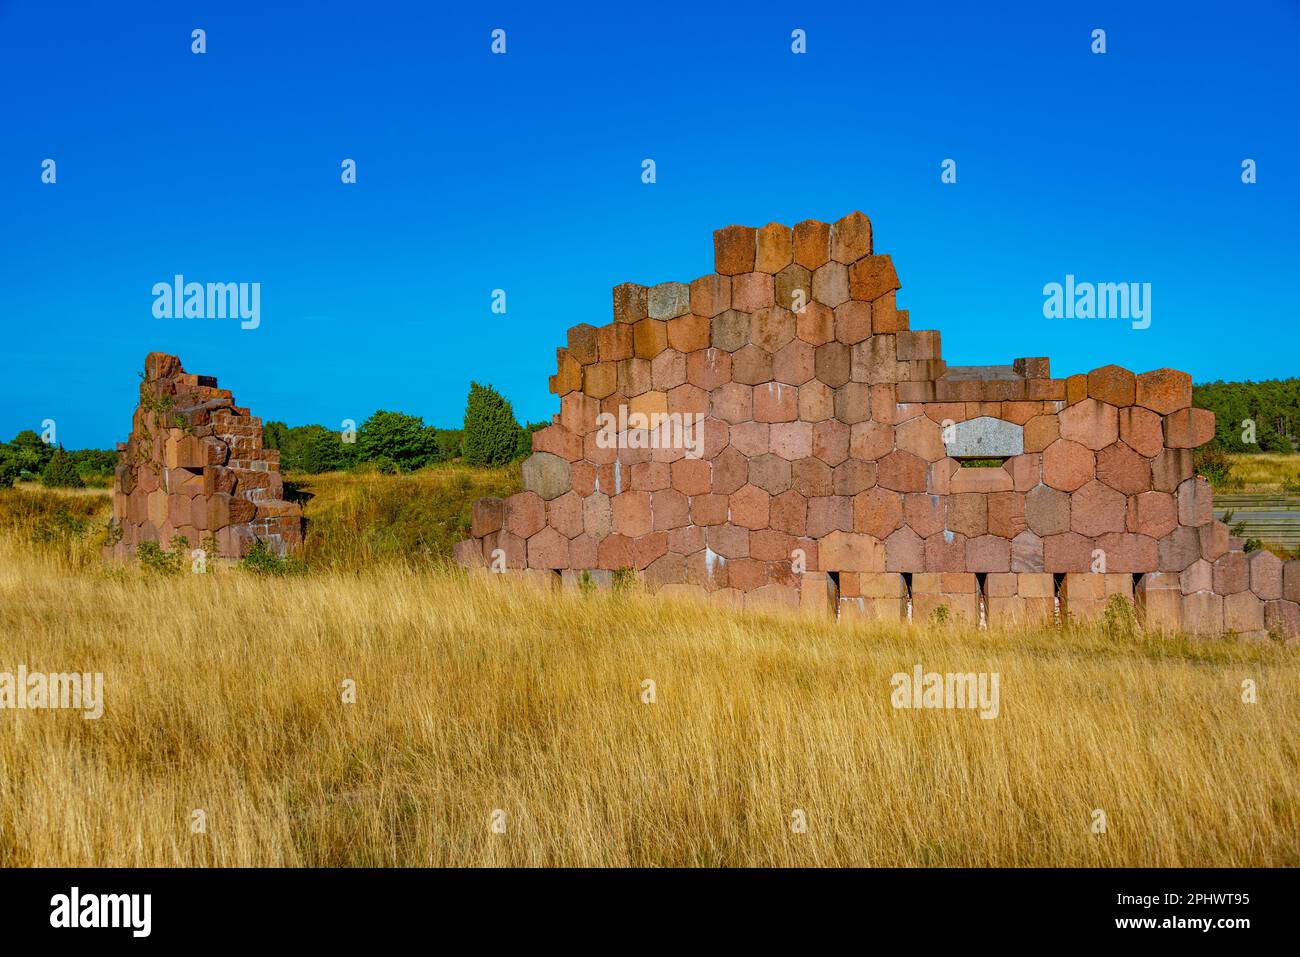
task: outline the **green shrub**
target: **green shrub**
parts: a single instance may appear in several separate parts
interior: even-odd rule
[[[1227,455],[1219,449],[1207,446],[1196,450],[1194,454],[1194,469],[1196,474],[1204,476],[1211,484],[1213,488],[1218,489],[1226,488],[1230,486],[1232,465]]]
[[[84,487],[84,483],[71,457],[60,446],[54,453],[41,473],[41,480],[46,487],[57,488],[79,488]]]
[[[1124,595],[1113,594],[1107,600],[1103,613],[1103,630],[1109,639],[1132,638],[1137,632],[1137,619],[1132,601]]]
[[[152,573],[167,575],[175,575],[182,569],[182,551],[177,549],[170,551],[164,549],[159,542],[147,541],[136,545],[136,558],[142,568]]]
[[[242,569],[258,574],[277,575],[283,575],[301,571],[302,567],[300,563],[289,557],[283,558],[271,551],[263,541],[257,540],[251,550],[239,563]]]

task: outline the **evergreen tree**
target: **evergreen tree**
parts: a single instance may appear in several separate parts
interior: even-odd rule
[[[511,405],[493,388],[472,381],[465,411],[462,457],[465,464],[482,468],[507,464],[515,458],[519,449],[522,430],[515,419]]]
[[[54,452],[42,473],[42,483],[48,487],[79,488],[84,485],[72,459],[60,445]]]

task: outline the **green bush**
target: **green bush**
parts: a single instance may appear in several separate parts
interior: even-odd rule
[[[302,570],[302,565],[298,562],[291,558],[283,558],[271,551],[263,541],[257,540],[249,552],[239,563],[242,569],[258,574],[273,575],[283,575],[297,572]]]
[[[401,413],[378,410],[362,424],[357,436],[357,449],[360,462],[374,462],[381,459],[390,460],[403,470],[410,471],[438,461],[439,455],[436,430],[425,426],[421,418]]]
[[[57,488],[79,488],[84,487],[84,483],[71,457],[60,446],[53,454],[40,475],[42,482],[46,487]]]
[[[175,575],[182,569],[182,550],[175,547],[175,541],[171,551],[165,550],[160,543],[152,541],[140,542],[136,547],[136,557],[142,568],[152,573],[167,575]]]
[[[507,464],[519,455],[522,431],[515,418],[510,404],[491,387],[472,382],[466,404],[462,456],[465,464],[477,467],[489,467]]]

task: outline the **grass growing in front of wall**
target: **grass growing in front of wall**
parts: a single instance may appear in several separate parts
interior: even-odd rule
[[[1169,866],[1300,865],[1300,747],[1294,730],[1300,699],[1296,651],[1270,643],[1202,642],[1135,633],[1112,622],[1063,630],[980,632],[956,623],[907,627],[836,623],[649,598],[635,590],[542,592],[492,576],[400,561],[266,577],[231,568],[158,577],[134,568],[72,568],[59,554],[8,528],[0,537],[0,670],[103,671],[106,710],[97,722],[68,711],[0,711],[0,866],[346,865],[988,865]],[[985,721],[973,710],[894,710],[890,676],[919,664],[927,671],[998,672],[999,717]],[[190,833],[195,808],[206,813],[206,834]],[[1242,703],[1246,678],[1259,688],[1258,704]],[[489,829],[496,810],[505,812],[506,833]],[[796,810],[807,818],[805,834],[790,829]],[[1106,814],[1106,833],[1091,830],[1098,809]],[[646,679],[654,681],[655,703],[642,703]],[[355,683],[355,704],[341,700],[348,680]]]
[[[300,559],[311,569],[361,569],[380,563],[402,562],[423,565],[450,560],[454,543],[469,536],[472,501],[485,496],[507,496],[521,489],[518,465],[491,470],[445,465],[396,476],[370,472],[289,475],[286,482],[290,497],[301,497],[308,529]]]

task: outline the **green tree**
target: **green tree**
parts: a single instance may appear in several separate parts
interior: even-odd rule
[[[52,457],[54,450],[41,440],[40,436],[33,430],[21,430],[9,444],[19,466],[22,471],[33,473],[40,473]]]
[[[435,430],[424,425],[421,418],[401,413],[378,410],[363,423],[357,434],[358,457],[362,461],[371,462],[386,458],[403,470],[414,470],[438,460],[438,447]]]
[[[548,426],[550,422],[542,421],[527,424],[521,431],[515,455],[516,459],[526,458],[532,454],[532,437],[534,433]]]
[[[301,470],[312,474],[347,469],[355,459],[349,452],[356,446],[343,443],[341,435],[322,428],[307,439],[302,448],[300,462]]]
[[[83,487],[84,484],[71,457],[60,446],[54,452],[41,474],[42,482],[46,487],[69,487],[76,488]]]
[[[515,418],[510,403],[491,387],[472,382],[468,396],[464,418],[464,432],[462,458],[466,465],[481,467],[506,465],[516,457],[520,445],[521,429]]]
[[[10,488],[20,475],[22,470],[14,453],[5,445],[0,445],[0,488]]]

